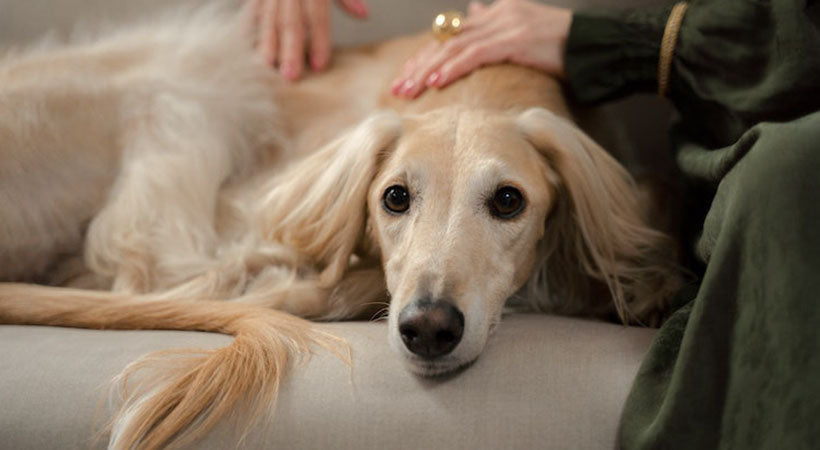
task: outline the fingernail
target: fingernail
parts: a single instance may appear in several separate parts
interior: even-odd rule
[[[280,67],[280,71],[283,76],[288,80],[292,81],[296,79],[298,75],[295,66],[291,63],[283,63]]]
[[[322,70],[326,67],[327,63],[327,58],[322,57],[318,56],[312,56],[311,59],[311,68],[315,71],[320,71]]]
[[[441,77],[440,73],[436,72],[433,72],[428,78],[425,85],[433,87],[437,87],[437,84]]]
[[[397,95],[400,93],[400,90],[403,85],[405,81],[403,78],[398,78],[393,81],[393,82],[390,89],[392,93],[392,94]]]
[[[369,14],[369,9],[367,5],[367,4],[360,0],[355,3],[355,5],[356,13],[363,17],[367,17]]]
[[[266,64],[272,67],[275,66],[275,55],[270,50],[271,49],[264,49],[262,53],[262,58],[265,64]]]
[[[407,79],[402,85],[400,89],[400,95],[408,96],[413,89],[414,89],[415,85],[414,81],[410,79]]]
[[[418,85],[416,89],[414,89],[412,93],[411,91],[410,98],[413,99],[417,98],[420,96],[425,92],[426,88],[426,86],[422,85]]]

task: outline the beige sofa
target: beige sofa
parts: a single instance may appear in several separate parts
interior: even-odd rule
[[[502,448],[598,449],[615,447],[619,414],[641,359],[655,331],[585,320],[541,315],[515,314],[506,316],[480,359],[464,372],[441,379],[421,379],[407,372],[387,346],[385,323],[352,322],[322,325],[328,330],[348,340],[355,354],[352,370],[328,354],[319,352],[306,364],[295,369],[282,390],[273,419],[254,428],[244,443],[247,448],[417,449]],[[105,331],[0,325],[0,449],[56,449],[104,447],[107,438],[92,442],[97,427],[105,422],[113,407],[107,399],[107,382],[129,362],[153,350],[181,347],[214,347],[227,344],[231,337],[205,333],[157,331]],[[0,46],[22,45],[48,33],[59,38],[69,32],[73,23],[122,22],[168,4],[161,0],[0,0]],[[638,98],[611,107],[584,112],[580,115],[599,140],[615,151],[633,171],[669,164],[661,158],[665,140],[662,130],[669,113],[652,99]],[[335,41],[350,45],[426,28],[436,10],[465,7],[466,1],[371,0],[372,20],[360,24],[336,14],[334,20]],[[235,447],[240,434],[228,419],[194,448],[222,449]],[[601,6],[606,0],[563,2],[572,7]],[[615,3],[619,7],[652,3],[632,0]],[[652,114],[639,114],[649,108]]]

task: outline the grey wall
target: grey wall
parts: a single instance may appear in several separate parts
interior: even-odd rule
[[[119,23],[135,17],[148,15],[160,8],[183,3],[204,3],[208,0],[0,0],[0,42],[29,41],[51,30],[64,35],[76,22],[93,23],[101,21]],[[337,42],[344,44],[367,42],[382,39],[391,35],[413,32],[427,28],[436,12],[451,9],[465,10],[468,0],[366,0],[370,6],[372,20],[362,22],[347,18],[335,7],[333,23]],[[646,6],[665,2],[661,0],[557,0],[548,3],[575,8],[584,8],[608,6],[621,8]],[[239,4],[243,0],[229,0]]]

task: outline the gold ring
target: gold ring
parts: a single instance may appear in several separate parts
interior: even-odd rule
[[[432,25],[432,30],[435,37],[442,43],[454,36],[458,34],[462,31],[463,20],[461,12],[456,11],[447,11],[438,14],[435,18]]]

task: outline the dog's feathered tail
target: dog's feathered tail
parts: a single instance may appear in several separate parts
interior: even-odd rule
[[[327,349],[349,364],[350,356],[342,340],[319,330],[310,322],[282,312],[241,303],[181,300],[143,300],[111,293],[6,283],[0,283],[0,323],[66,326],[99,329],[163,329],[209,331],[232,335],[236,338],[228,347],[211,350],[164,351],[149,355],[129,365],[118,378],[122,382],[123,402],[115,418],[109,447],[119,449],[149,449],[184,445],[203,435],[221,418],[239,406],[250,406],[249,415],[255,419],[271,408],[286,370],[292,360],[309,356],[313,345]],[[159,367],[163,369],[152,374],[150,383],[140,383],[138,372]],[[245,433],[255,421],[248,420]]]

